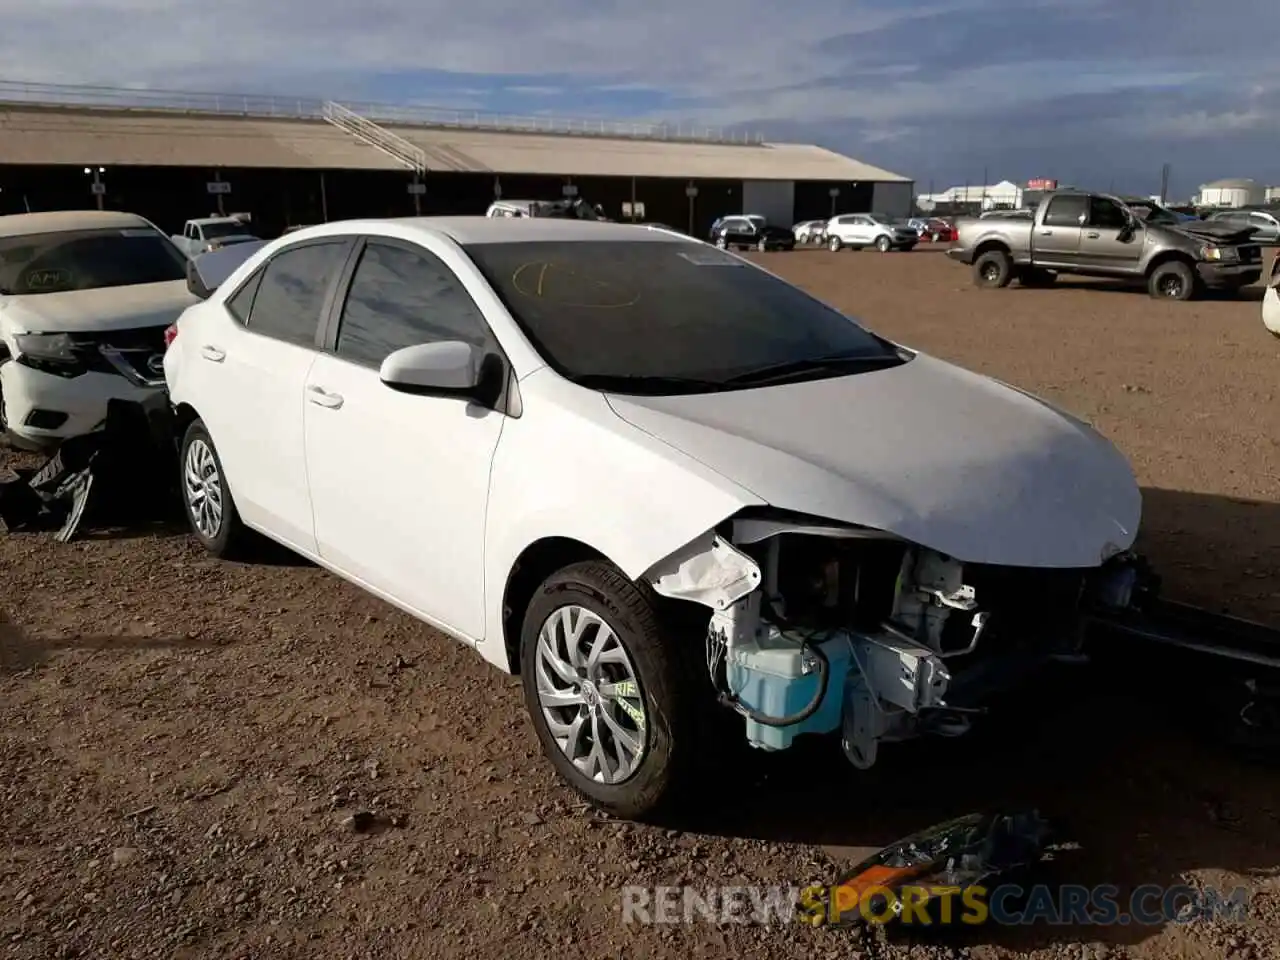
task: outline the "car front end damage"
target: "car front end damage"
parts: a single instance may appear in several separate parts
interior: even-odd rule
[[[862,770],[875,764],[880,745],[930,734],[951,737],[965,734],[991,695],[1031,681],[1038,671],[1056,662],[1081,661],[1089,611],[1128,606],[1140,569],[1127,553],[1089,569],[1022,568],[962,562],[880,531],[767,511],[746,511],[654,566],[647,577],[658,594],[710,607],[705,660],[721,704],[745,717],[746,740],[765,751],[786,749],[802,734],[839,734],[846,758]]]

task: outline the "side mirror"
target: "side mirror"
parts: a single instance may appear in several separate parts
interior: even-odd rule
[[[388,355],[381,364],[379,375],[382,382],[391,389],[410,394],[464,398],[493,409],[503,389],[503,363],[497,355],[461,341],[443,341],[404,347]]]

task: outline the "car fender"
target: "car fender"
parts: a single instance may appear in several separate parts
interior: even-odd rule
[[[545,367],[520,381],[522,415],[506,421],[492,464],[486,524],[485,580],[486,630],[477,647],[484,658],[504,670],[509,670],[504,634],[504,593],[515,563],[527,548],[547,538],[564,538],[580,542],[608,559],[633,580],[745,507],[762,505],[763,501],[711,469],[617,416],[600,393],[575,386]]]

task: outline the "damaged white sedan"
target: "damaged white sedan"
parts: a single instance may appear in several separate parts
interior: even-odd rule
[[[271,242],[175,324],[164,368],[183,425],[182,480],[194,535],[219,556],[237,549],[247,528],[265,534],[469,644],[500,670],[519,673],[538,738],[562,777],[598,805],[624,817],[646,816],[681,793],[705,756],[708,710],[740,715],[742,736],[760,749],[787,749],[797,736],[831,734],[834,753],[867,768],[883,743],[925,733],[960,735],[986,694],[1054,658],[1076,656],[1087,591],[1114,589],[1140,522],[1140,493],[1126,460],[1088,425],[1022,392],[888,341],[779,278],[731,254],[665,231],[618,224],[530,219],[447,218],[331,223]]]
[[[195,302],[186,285],[186,259],[154,225],[138,215],[110,211],[71,211],[0,216],[0,432],[28,447],[53,446],[70,437],[85,435],[103,424],[110,399],[138,401],[163,391],[163,332],[185,308]]]

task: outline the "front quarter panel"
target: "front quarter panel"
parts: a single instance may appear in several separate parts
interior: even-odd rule
[[[516,561],[528,546],[548,538],[568,538],[582,543],[604,555],[634,580],[658,562],[746,506],[763,502],[724,477],[616,416],[602,394],[573,385],[545,367],[520,381],[523,415],[506,421],[492,467],[486,529],[485,579],[486,631],[478,649],[488,662],[509,671],[503,628],[503,602],[506,583]]]

